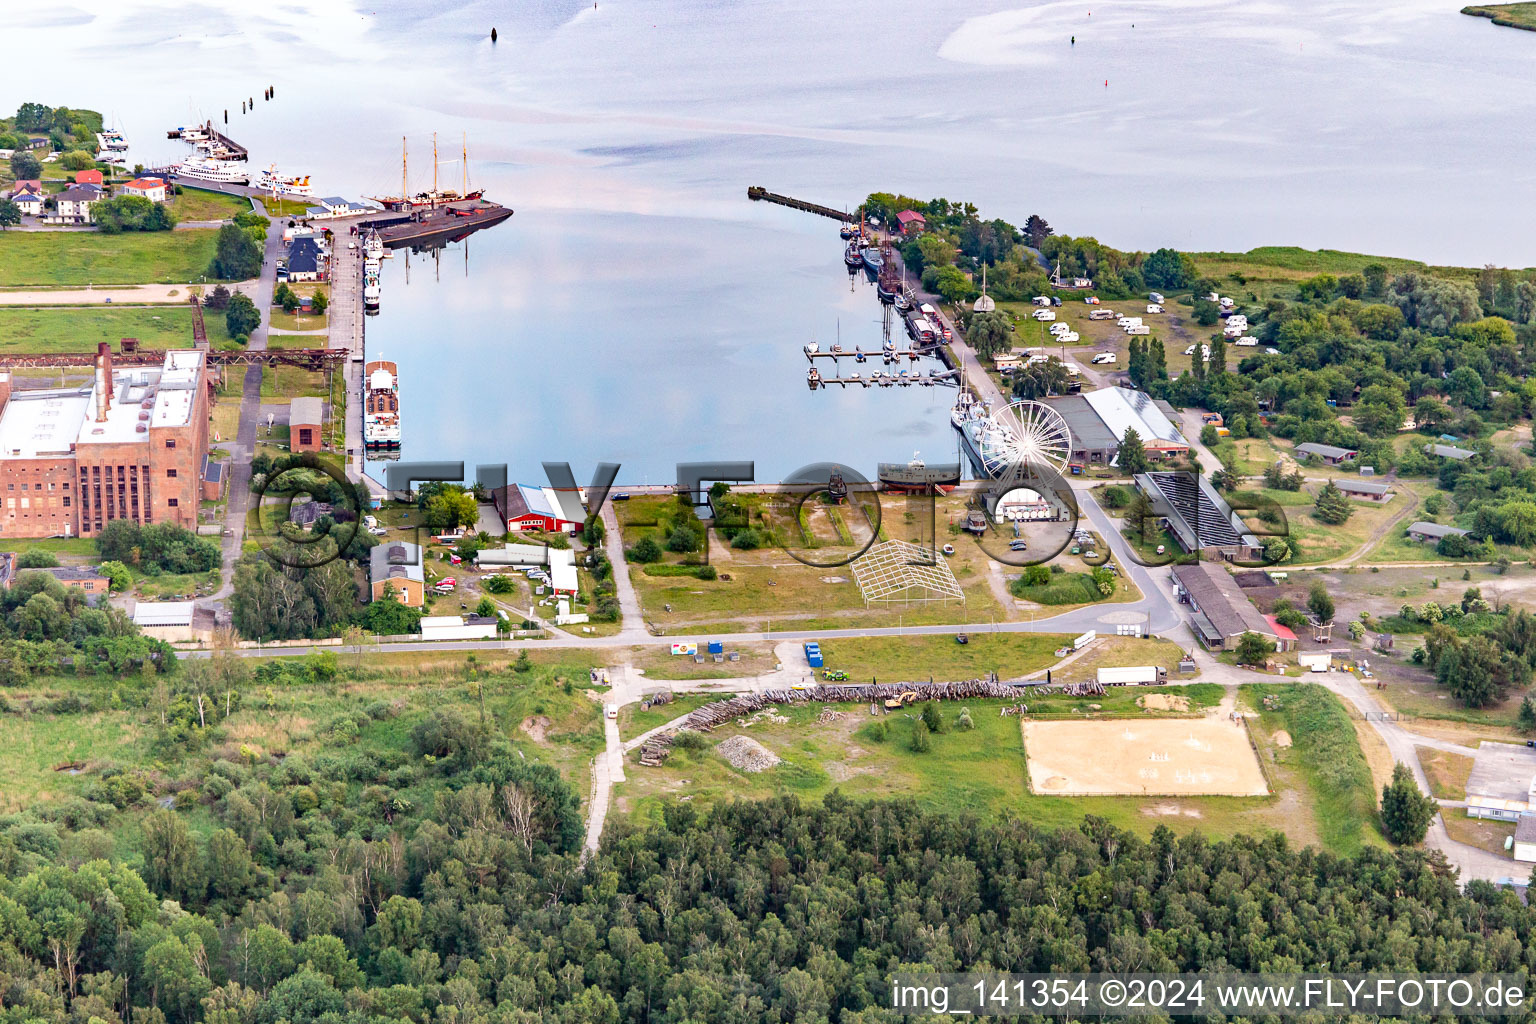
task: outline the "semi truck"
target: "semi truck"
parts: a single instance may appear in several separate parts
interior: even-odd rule
[[[1097,682],[1103,686],[1128,685],[1156,685],[1166,681],[1166,668],[1151,665],[1113,668],[1098,668],[1097,673]]]

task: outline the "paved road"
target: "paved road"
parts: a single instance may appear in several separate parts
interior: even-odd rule
[[[1436,813],[1424,842],[1428,848],[1440,851],[1451,865],[1457,869],[1462,880],[1476,879],[1497,882],[1513,877],[1523,881],[1526,874],[1524,866],[1500,855],[1456,841],[1450,837],[1441,814]],[[1394,760],[1409,767],[1421,791],[1429,794],[1431,787],[1417,755],[1416,746],[1429,746],[1472,755],[1472,750],[1414,734],[1399,722],[1370,716],[1369,722],[1385,743]],[[1330,672],[1315,677],[1331,691],[1354,706],[1362,715],[1393,710],[1378,701],[1352,673]]]
[[[221,443],[231,454],[229,492],[225,525],[226,532],[221,545],[222,579],[220,587],[205,604],[218,614],[233,591],[234,565],[242,552],[247,516],[250,505],[251,462],[256,450],[256,439],[261,406],[261,387],[263,364],[255,363],[247,367],[242,380],[242,396],[237,434],[233,442]],[[251,335],[248,348],[254,352],[267,349],[269,323],[277,260],[282,251],[282,222],[274,220],[268,228],[264,251],[262,274],[250,293],[263,321]],[[264,208],[257,202],[257,211],[265,214]]]

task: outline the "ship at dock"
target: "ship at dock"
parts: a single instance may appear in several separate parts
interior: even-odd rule
[[[174,180],[181,180],[185,179],[229,184],[248,185],[250,180],[249,173],[241,166],[235,163],[198,158],[192,158],[173,165],[170,177]]]
[[[408,169],[406,140],[402,137],[402,173],[400,194],[392,196],[370,196],[364,197],[393,212],[409,212],[434,209],[452,204],[481,201],[484,195],[484,189],[470,189],[467,179],[467,140],[464,145],[461,157],[462,178],[460,190],[441,188],[438,182],[438,162],[436,136],[434,132],[433,141],[433,184],[430,190],[411,192],[408,180]]]
[[[913,458],[905,463],[878,463],[877,480],[886,492],[924,494],[933,493],[948,494],[960,483],[958,465],[928,467],[915,452]]]
[[[401,433],[397,365],[392,361],[378,360],[365,364],[363,388],[364,410],[363,434],[366,454],[376,458],[398,457],[401,443]]]
[[[363,223],[376,232],[380,244],[387,249],[411,248],[418,250],[436,249],[508,219],[514,212],[509,208],[485,199],[483,189],[471,189],[468,184],[467,146],[464,151],[461,190],[439,188],[436,143],[434,135],[433,153],[434,159],[432,189],[414,193],[410,192],[405,147],[402,139],[402,162],[401,193],[396,196],[367,197],[385,207],[384,212],[367,218]]]

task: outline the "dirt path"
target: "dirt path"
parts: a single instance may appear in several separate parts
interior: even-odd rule
[[[186,304],[190,286],[184,284],[71,289],[0,290],[0,305],[31,306],[66,305],[119,305]],[[260,285],[259,279],[235,283],[230,289],[254,296]]]

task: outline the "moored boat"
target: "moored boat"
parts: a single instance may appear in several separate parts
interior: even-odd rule
[[[389,361],[380,360],[367,363],[364,369],[364,436],[365,450],[369,452],[387,452],[398,451],[401,441],[398,387],[398,372],[396,364]]]
[[[249,174],[241,167],[233,163],[193,158],[174,165],[171,177],[178,179],[184,178],[223,183],[246,185],[250,182]]]

